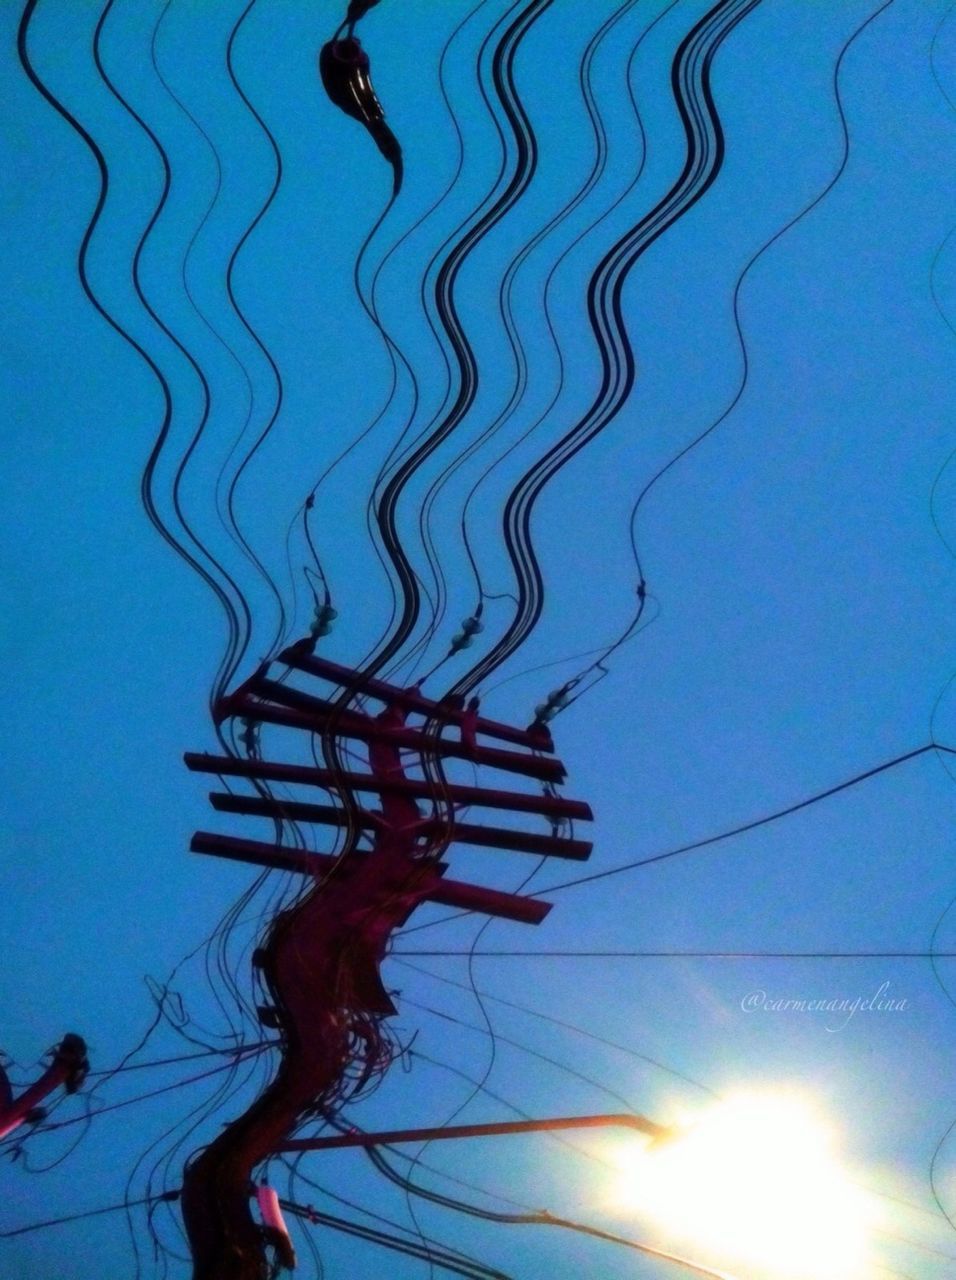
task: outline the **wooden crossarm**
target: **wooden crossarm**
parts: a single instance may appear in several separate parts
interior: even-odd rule
[[[464,713],[445,704],[375,678],[370,677],[310,653],[309,642],[301,642],[281,652],[277,661],[321,678],[337,685],[365,693],[383,702],[458,725],[462,722]],[[477,733],[514,744],[550,753],[554,748],[548,728],[542,725],[535,731],[524,730],[480,716],[475,727]]]
[[[586,841],[558,838],[548,835],[456,822],[447,828],[452,842],[582,861],[590,856],[592,844]],[[345,825],[345,813],[340,807],[289,800],[277,800],[267,797],[238,795],[230,793],[212,792],[209,797],[213,807],[219,811],[337,826]],[[375,816],[367,810],[360,809],[356,818],[363,829],[374,830],[378,825]],[[440,833],[444,825],[435,819],[422,829],[423,835]]]
[[[189,769],[196,772],[312,786],[328,790],[346,788],[358,792],[387,792],[427,800],[433,798],[433,788],[427,781],[412,779],[378,780],[373,775],[348,772],[340,773],[311,766],[198,753],[185,753],[184,760]],[[539,794],[531,794],[455,784],[450,784],[440,793],[456,805],[478,806],[515,812],[540,814],[557,819],[564,818],[586,821],[593,821],[593,813],[589,805],[582,801]]]
[[[266,842],[251,841],[212,833],[198,832],[193,836],[190,846],[192,852],[222,857],[243,862],[306,874],[327,873],[335,867],[338,860],[331,855],[311,853]],[[470,911],[475,911],[520,923],[539,924],[551,910],[551,904],[535,898],[524,897],[457,881],[443,880],[427,893],[427,900],[442,905]],[[364,854],[355,856],[367,857],[375,855]]]
[[[386,742],[422,753],[464,759],[474,763],[558,784],[565,779],[564,765],[555,758],[485,747],[470,749],[462,743],[442,737],[426,737],[420,730],[383,728],[375,719],[349,712],[335,714],[334,731],[337,736],[369,742]],[[254,720],[302,730],[312,733],[321,733],[329,728],[331,706],[315,698],[320,705],[312,713],[258,700],[245,694],[231,699],[228,708],[220,711],[221,715],[244,716]]]

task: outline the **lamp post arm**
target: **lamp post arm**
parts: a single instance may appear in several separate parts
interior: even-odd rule
[[[355,1147],[368,1147],[420,1141],[442,1140],[547,1131],[604,1127],[621,1127],[637,1130],[656,1139],[663,1139],[672,1130],[641,1115],[623,1113],[599,1115],[560,1117],[532,1120],[437,1127],[399,1129],[379,1132],[353,1132],[318,1138],[290,1139],[277,1148],[283,1152],[297,1152]]]

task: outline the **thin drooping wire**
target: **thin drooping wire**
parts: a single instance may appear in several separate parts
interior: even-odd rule
[[[446,1271],[479,1280],[513,1280],[508,1274],[475,1261],[463,1261],[461,1255],[440,1250],[433,1246],[416,1244],[382,1231],[307,1207],[301,1206],[286,1200],[280,1200],[283,1209],[299,1217],[386,1247],[391,1250],[428,1261],[431,1267],[439,1266]]]
[[[451,178],[435,201],[389,248],[376,266],[369,289],[366,309],[378,314],[376,295],[379,280],[387,264],[442,205],[456,185],[462,171],[464,155],[461,130],[449,97],[445,80],[446,61],[457,37],[489,0],[478,0],[477,4],[466,14],[453,30],[444,44],[439,58],[438,73],[439,94],[453,127],[457,144],[457,159]],[[289,525],[286,541],[289,566],[294,588],[295,576],[291,561],[291,535],[296,521],[301,518],[305,538],[321,580],[327,589],[329,585],[310,526],[316,497],[331,475],[362,441],[366,439],[384,416],[394,396],[394,380],[393,391],[375,416],[328,464],[314,482],[308,496]],[[392,611],[388,626],[394,621],[397,599],[392,581],[387,571],[389,563],[373,540],[375,552],[386,571],[386,577],[392,596]],[[354,278],[358,281],[361,259],[367,251],[372,234],[361,245]],[[394,448],[400,445],[411,425],[411,416],[399,436]],[[387,347],[392,364],[393,381],[395,372],[395,354]],[[442,349],[446,375],[450,377],[447,359]]]
[[[392,612],[382,634],[370,651],[370,655],[389,641],[388,637],[396,628],[405,635],[415,626],[421,609],[421,581],[406,554],[393,521],[382,521],[376,494],[389,464],[386,459],[372,487],[366,518],[376,555],[383,566],[392,592]],[[390,387],[383,406],[360,439],[376,426],[390,406],[397,392],[399,364],[406,373],[412,387],[412,406],[406,422],[388,457],[393,456],[410,430],[417,412],[418,400],[418,379],[407,358],[381,323],[375,298],[375,289],[381,267],[391,254],[386,254],[372,280],[371,294],[367,297],[361,283],[362,259],[395,201],[394,192],[383,213],[363,242],[353,274],[358,299],[383,340],[390,363]],[[361,662],[362,671],[379,672],[391,655],[387,653],[373,663]],[[331,751],[331,737],[323,743],[327,757]],[[402,600],[400,621],[396,622],[399,593]],[[339,769],[338,763],[330,759],[330,768]],[[458,124],[454,123],[461,144]],[[446,191],[437,203],[442,204]],[[443,87],[444,101],[449,103]],[[401,648],[401,640],[395,648]]]
[[[182,504],[182,484],[187,469],[207,425],[211,409],[211,392],[208,380],[198,361],[180,338],[162,318],[147,296],[142,279],[141,268],[143,253],[165,209],[171,187],[172,172],[168,154],[153,129],[120,90],[105,68],[101,50],[103,32],[116,0],[107,0],[96,26],[92,45],[94,65],[107,90],[146,135],[161,165],[162,181],[160,195],[138,239],[133,255],[131,272],[134,291],[140,304],[153,323],[185,360],[199,384],[201,395],[201,410],[191,438],[176,467],[171,488],[171,503],[179,525],[194,550],[193,558],[210,566],[202,570],[203,579],[215,592],[224,608],[236,617],[236,629],[241,639],[227,664],[223,664],[211,694],[211,702],[223,690],[236,664],[240,661],[251,632],[251,612],[244,594],[236,581],[201,540],[187,517]],[[175,403],[170,382],[163,373],[162,385],[169,421],[164,432],[157,441],[144,470],[141,490],[147,511],[159,518],[154,486],[156,472],[175,417]],[[241,628],[237,614],[242,618]]]
[[[937,64],[937,53],[941,35],[956,11],[955,3],[945,11],[935,29],[930,46],[929,66],[938,90],[952,112],[956,117],[956,103],[942,81]],[[956,548],[947,536],[937,510],[938,492],[943,476],[951,466],[956,450],[951,450],[937,472],[930,490],[929,503],[930,516],[937,534],[952,558],[956,561]],[[936,279],[941,260],[950,241],[956,232],[956,227],[952,227],[938,247],[931,262],[929,277],[929,289],[936,310],[952,334],[956,338],[956,327],[944,307],[937,288]],[[930,737],[936,739],[936,726],[941,706],[956,681],[955,673],[946,682],[934,701],[930,717]],[[956,781],[956,776],[945,755],[938,755],[939,760],[950,779]],[[950,903],[938,921],[933,933],[934,942],[945,918],[953,904]],[[951,1003],[956,1003],[938,971],[937,981]]]
[[[182,540],[167,525],[157,509],[153,493],[153,478],[159,458],[165,447],[172,427],[173,406],[171,388],[158,362],[119,320],[115,318],[101,301],[90,283],[87,266],[90,245],[99,223],[110,187],[110,172],[104,153],[92,135],[43,81],[35,70],[29,51],[29,29],[39,0],[26,0],[17,31],[17,50],[20,63],[31,84],[82,140],[94,159],[98,176],[98,188],[93,210],[83,233],[77,253],[77,272],[84,295],[97,313],[135,352],[153,375],[162,396],[162,413],[155,440],[144,470],[141,485],[141,496],[148,518],[163,539],[212,590],[225,613],[228,633],[225,651],[221,660],[217,680],[221,680],[243,645],[243,628],[237,610],[227,592]],[[109,3],[98,17],[94,38],[96,44],[109,9]]]
[[[269,366],[275,385],[275,397],[272,410],[257,438],[235,471],[227,489],[226,505],[231,524],[235,527],[244,546],[264,575],[278,605],[278,613],[275,638],[269,648],[270,654],[279,648],[285,628],[285,605],[277,586],[252,551],[240,530],[235,512],[235,504],[239,484],[245,472],[273,430],[282,410],[284,394],[283,380],[275,358],[239,304],[234,288],[234,271],[244,248],[271,208],[278,194],[283,176],[282,155],[275,137],[243,88],[236,74],[234,58],[236,39],[258,0],[250,0],[232,28],[226,46],[226,70],[234,90],[266,139],[273,157],[274,178],[266,198],[236,244],[228,262],[225,278],[226,290],[231,306]]]
[[[550,893],[596,881],[708,847],[733,837],[762,827],[798,812],[923,755],[938,750],[956,754],[956,749],[929,743],[858,774],[847,780],[785,808],[742,824],[722,833],[660,853],[626,863],[552,886],[539,892]]]
[[[420,296],[426,320],[442,354],[448,385],[442,404],[408,447],[391,450],[373,490],[373,504],[386,476],[407,463],[410,469],[402,482],[402,488],[454,430],[459,430],[477,394],[479,369],[455,305],[455,288],[459,269],[476,246],[518,200],[533,175],[535,160],[532,134],[529,140],[525,117],[516,98],[512,73],[513,53],[538,14],[520,15],[494,47],[492,58],[492,92],[490,97],[483,75],[488,51],[499,29],[519,7],[521,0],[515,0],[484,37],[479,48],[475,77],[479,95],[495,131],[500,149],[499,171],[486,194],[432,256],[424,269]],[[427,644],[444,613],[446,592],[443,566],[423,517],[424,502],[419,504],[418,522],[419,534],[436,589],[437,612],[417,644],[406,656],[406,661]],[[435,282],[431,301],[427,291],[433,275]]]
[[[556,949],[512,950],[416,949],[392,951],[389,958],[419,957],[536,958],[606,959],[611,958],[657,959],[688,958],[725,959],[854,959],[913,959],[928,960],[944,958],[956,958],[956,952],[927,951],[923,952],[886,950],[845,952],[833,951],[770,951],[640,950],[578,950]]]
[[[638,1111],[633,1102],[616,1090],[599,1081],[595,1077],[528,1045],[489,1026],[480,1026],[404,995],[403,1006],[413,1008],[456,1026],[491,1038],[494,1045],[508,1045],[587,1085],[619,1103],[628,1111]]]
[[[535,232],[510,260],[499,285],[497,299],[498,313],[508,341],[514,367],[511,390],[504,405],[485,427],[435,477],[424,497],[419,514],[419,527],[422,539],[437,561],[437,551],[431,528],[432,513],[439,496],[452,477],[472,456],[501,431],[518,408],[528,386],[528,354],[515,319],[512,300],[514,288],[522,268],[536,248],[568,218],[594,188],[605,169],[607,153],[606,134],[594,100],[591,78],[593,59],[605,38],[637,0],[626,0],[600,26],[589,41],[582,60],[578,80],[595,139],[595,153],[589,174],[577,192]],[[467,528],[467,515],[471,492],[465,501],[460,520],[464,548],[474,579],[479,602],[493,598],[485,588]],[[537,160],[537,142],[527,114],[522,109],[517,117],[531,160],[529,182],[533,175]],[[563,367],[559,365],[559,381],[552,402],[559,396],[563,380]]]
[[[842,135],[841,155],[835,171],[824,187],[803,208],[772,235],[747,261],[735,282],[732,301],[733,322],[741,357],[741,373],[737,387],[729,402],[716,418],[673,456],[648,480],[639,492],[632,507],[629,522],[629,538],[638,579],[643,584],[646,580],[638,545],[636,528],[639,513],[648,496],[670,470],[691,453],[732,415],[743,398],[749,381],[750,357],[741,317],[741,296],[744,284],[755,266],[766,253],[825,200],[838,184],[846,169],[850,154],[850,135],[840,85],[843,63],[850,49],[863,33],[895,0],[885,0],[884,4],[872,13],[854,30],[841,47],[833,70],[832,89]],[[578,679],[599,668],[633,633],[634,627],[644,610],[641,598],[636,617],[620,636]]]
[[[141,1200],[133,1202],[124,1201],[111,1205],[61,1216],[30,1224],[22,1227],[0,1231],[0,1238],[11,1238],[54,1226],[71,1223],[77,1221],[116,1212],[122,1212],[129,1208],[152,1202],[157,1197],[146,1197]]]
[[[941,1196],[941,1190],[937,1178],[937,1167],[944,1148],[948,1140],[956,1128],[956,1119],[954,1119],[940,1137],[934,1148],[930,1161],[928,1174],[931,1193],[937,1206],[955,1232],[956,1230],[956,1219],[943,1203]]]
[[[520,1209],[524,1209],[529,1207],[521,1201],[499,1191],[492,1191],[419,1159],[418,1167],[431,1173],[448,1183],[479,1194],[489,1199]],[[399,1148],[384,1144],[380,1149],[388,1152],[390,1158],[403,1160],[410,1165],[414,1158]]]
[[[390,1165],[386,1159],[372,1146],[365,1150],[374,1165],[389,1180],[406,1187],[413,1194],[429,1201],[473,1217],[508,1225],[532,1225],[557,1227],[614,1243],[653,1257],[677,1263],[695,1274],[717,1280],[735,1280],[728,1273],[716,1270],[683,1256],[614,1234],[581,1222],[552,1214],[546,1210],[538,1210],[527,1213],[511,1214],[493,1211],[413,1184]]]
[[[544,423],[555,408],[564,386],[566,360],[558,340],[552,308],[552,288],[562,266],[575,248],[617,209],[635,188],[643,175],[647,152],[645,133],[631,78],[636,58],[648,36],[673,8],[678,0],[671,0],[640,34],[628,59],[625,80],[629,101],[635,117],[640,144],[639,160],[634,175],[612,204],[573,238],[551,264],[544,282],[542,301],[542,309],[546,330],[558,362],[557,383],[551,398],[531,425],[497,458],[480,474],[467,494],[461,517],[462,534],[473,570],[478,577],[479,591],[483,590],[467,525],[470,509],[479,492],[499,466],[534,432]],[[538,235],[545,235],[588,196],[606,167],[607,149],[607,133],[594,95],[591,77],[592,63],[602,40],[631,6],[627,5],[616,11],[588,45],[580,70],[579,81],[596,142],[595,162],[587,179],[568,205]],[[522,252],[530,251],[536,244],[536,236]]]
[[[530,895],[535,897],[539,893],[549,894],[604,879],[707,847],[777,821],[809,807],[883,773],[930,752],[939,751],[956,754],[956,749],[932,742],[912,751],[905,753],[792,805],[717,834],[655,855],[635,860],[546,888]],[[467,916],[471,912],[458,912],[424,924],[403,928],[398,936],[402,937]]]
[[[295,1186],[300,1181],[313,1190],[346,1207],[354,1210],[375,1221],[408,1235],[414,1236],[421,1244],[424,1249],[431,1251],[430,1260],[437,1260],[437,1250],[442,1251],[445,1256],[474,1264],[475,1259],[429,1236],[424,1238],[419,1231],[409,1228],[346,1197],[331,1191],[301,1172],[301,1158],[292,1163],[284,1161],[290,1172],[290,1197],[295,1196]]]
[[[233,542],[261,576],[276,603],[279,617],[283,617],[284,605],[277,584],[245,536],[236,519],[232,496],[223,507],[221,487],[227,469],[250,425],[255,411],[256,397],[251,373],[235,348],[214,325],[201,307],[189,280],[189,264],[195,249],[222,194],[223,176],[221,158],[211,137],[200,121],[173,88],[162,67],[158,52],[159,34],[174,1],[166,0],[150,41],[150,60],[156,76],[164,90],[201,139],[214,165],[213,190],[200,219],[189,238],[180,267],[180,278],[184,293],[194,314],[227,357],[242,382],[246,403],[244,419],[222,464],[216,483],[216,505],[223,525]],[[231,304],[235,304],[232,276],[235,263],[244,244],[273,202],[278,189],[278,175],[266,200],[260,208],[231,255],[227,269],[226,290]],[[248,333],[250,326],[242,312],[236,309],[236,315]],[[253,338],[260,350],[265,350],[260,336],[254,332]],[[276,368],[275,376],[281,382]]]
[[[377,673],[399,652],[412,632],[419,615],[420,603],[417,579],[398,530],[398,504],[412,476],[461,423],[476,397],[478,382],[477,363],[455,306],[455,285],[463,265],[477,243],[521,197],[533,173],[534,158],[522,128],[523,118],[513,80],[514,55],[528,29],[554,0],[530,0],[515,17],[496,46],[492,60],[492,77],[496,95],[515,136],[516,153],[511,174],[500,193],[476,216],[471,226],[446,255],[436,275],[435,306],[457,367],[458,389],[453,402],[436,426],[375,487],[375,522],[402,592],[402,613],[366,670]]]
[[[569,1022],[541,1012],[531,1007],[481,990],[484,1001],[501,1005],[569,1031],[584,1038],[626,1054],[694,1087],[715,1096],[710,1088],[701,1082],[647,1055]],[[408,952],[393,952],[390,957],[402,966],[425,975],[435,981],[464,990],[471,990],[465,984],[444,975],[440,975],[418,965],[409,963],[404,957]],[[474,950],[460,954],[476,957],[488,954]]]
[[[410,418],[414,417],[420,397],[418,377],[406,356],[385,326],[378,312],[375,289],[378,279],[378,270],[373,276],[371,291],[367,294],[362,284],[361,275],[364,260],[380,229],[386,222],[397,200],[397,193],[393,190],[381,212],[363,240],[353,270],[353,288],[362,309],[371,322],[385,348],[389,363],[389,386],[381,406],[368,425],[320,478],[319,484],[354,447],[369,435],[386,417],[398,394],[401,368],[408,379],[411,392]],[[383,628],[386,635],[394,620],[398,605],[395,584],[389,572],[389,566],[374,538],[374,529],[370,527],[372,546],[385,571],[391,595],[390,615]],[[307,500],[305,511],[306,528],[312,509]],[[388,257],[387,252],[379,265],[379,271]]]
[[[510,1113],[522,1120],[529,1120],[533,1118],[526,1110],[490,1086],[485,1080],[446,1061],[439,1059],[416,1048],[410,1048],[407,1055],[460,1080],[471,1086],[474,1095],[489,1098]],[[548,1142],[563,1148],[589,1163],[608,1169],[612,1167],[610,1163],[592,1151],[582,1147],[559,1131],[546,1131],[542,1136]],[[371,1146],[364,1149],[370,1158],[375,1149]]]

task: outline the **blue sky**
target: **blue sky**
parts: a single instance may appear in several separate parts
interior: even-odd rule
[[[951,408],[956,338],[932,300],[930,269],[956,218],[950,183],[956,116],[931,71],[930,42],[940,83],[956,99],[956,23],[937,0],[894,0],[847,50],[839,78],[850,148],[840,182],[753,265],[738,294],[749,380],[732,413],[649,493],[636,528],[656,620],[614,657],[609,676],[553,725],[572,794],[594,807],[594,872],[703,839],[795,803],[933,740],[956,746],[952,653],[956,480],[943,467],[955,444]],[[182,751],[214,748],[206,701],[225,638],[216,601],[150,529],[138,486],[163,411],[155,377],[83,298],[75,258],[99,188],[90,152],[26,81],[14,54],[19,5],[0,13],[13,108],[5,134],[4,340],[7,417],[2,549],[5,738],[0,899],[2,1045],[23,1070],[68,1028],[88,1038],[94,1070],[111,1066],[138,1040],[154,1013],[142,975],[165,976],[251,883],[246,869],[188,855],[190,833],[211,824],[202,779],[182,767]],[[748,1085],[801,1086],[825,1109],[861,1182],[888,1196],[871,1271],[935,1280],[951,1271],[956,1244],[931,1195],[926,1169],[956,1112],[951,1066],[956,1010],[925,959],[476,957],[477,986],[625,1047],[616,1049],[502,1004],[486,1003],[494,1030],[592,1078],[592,1084],[499,1042],[488,1087],[530,1114],[619,1109],[598,1084],[666,1122],[705,1094],[637,1053],[721,1092]],[[713,73],[727,156],[716,186],[634,268],[623,298],[639,379],[619,418],[544,493],[534,527],[547,585],[541,626],[488,687],[487,709],[515,724],[629,619],[635,592],[627,523],[636,492],[735,399],[743,370],[733,291],[751,257],[830,183],[844,152],[832,81],[841,48],[877,7],[872,0],[764,0],[719,50]],[[365,134],[325,102],[314,63],[339,9],[257,0],[235,42],[235,74],[282,151],[282,185],[235,263],[235,296],[283,375],[282,411],[236,489],[240,524],[291,602],[285,531],[319,473],[379,412],[388,392],[388,355],[353,291],[352,266],[387,202],[390,175]],[[944,761],[929,753],[800,813],[706,849],[554,894],[554,912],[538,930],[494,922],[477,943],[483,951],[926,952],[952,889],[953,784]],[[157,132],[173,161],[170,199],[141,257],[142,283],[153,308],[193,352],[212,385],[212,414],[182,489],[189,517],[242,583],[256,624],[243,675],[272,642],[275,606],[217,520],[216,482],[239,434],[254,440],[276,405],[272,372],[224,292],[228,259],[274,182],[272,150],[225,75],[224,44],[242,8],[174,0],[157,31],[158,65],[219,153],[222,189],[190,251],[190,241],[217,192],[214,153],[155,78],[147,51],[163,6],[116,0],[102,32],[106,72]],[[545,280],[558,255],[629,187],[642,146],[624,84],[631,49],[657,16],[630,69],[647,149],[639,185],[566,257],[548,293],[566,376],[553,414],[479,495],[470,517],[494,589],[509,590],[499,511],[518,474],[590,401],[599,361],[583,315],[586,282],[602,251],[656,201],[680,169],[682,140],[667,82],[673,50],[705,6],[642,0],[625,12],[595,58],[594,86],[610,140],[606,172],[581,208],[533,250],[514,282],[513,313],[528,354],[528,390],[497,443],[517,437],[550,400],[558,367],[541,308]],[[417,371],[423,424],[445,396],[442,360],[418,301],[427,262],[493,183],[501,152],[475,83],[477,47],[507,6],[486,0],[449,47],[444,77],[464,141],[462,176],[430,217],[389,253],[450,185],[458,158],[455,132],[438,90],[438,57],[468,5],[385,1],[361,24],[378,91],[405,152],[406,187],[361,259],[385,323]],[[90,46],[100,7],[84,0],[40,0],[29,33],[35,70],[99,142],[110,163],[110,192],[89,250],[89,279],[106,309],[149,350],[173,385],[174,424],[156,482],[163,508],[201,408],[197,378],[134,297],[129,266],[161,191],[157,151],[96,75]],[[504,266],[587,178],[594,146],[575,78],[587,41],[615,5],[556,0],[523,44],[514,73],[541,150],[529,194],[480,246],[462,273],[459,307],[482,373],[478,400],[457,441],[465,445],[507,405],[515,375],[495,302]],[[462,1103],[490,1062],[489,1037],[417,1006],[486,1025],[468,983],[467,957],[393,958],[385,977],[406,996],[396,1026],[421,1054],[355,1114],[361,1125],[440,1124]],[[367,494],[411,403],[407,379],[384,416],[321,490],[314,524],[341,617],[323,652],[357,664],[388,622],[388,590],[364,527]],[[214,1086],[216,1077],[98,1119],[70,1157],[46,1175],[5,1164],[2,1229],[118,1201],[137,1157]],[[506,1196],[653,1240],[655,1225],[606,1210],[603,1167],[545,1139],[428,1149],[426,1162]],[[487,1226],[423,1204],[424,1229],[519,1276],[671,1276],[681,1269],[552,1231]],[[131,1275],[131,1245],[120,1213],[2,1241],[7,1275],[28,1280],[63,1274]],[[443,488],[433,515],[450,601],[433,656],[474,603],[457,527],[466,493],[498,444]],[[743,1011],[749,993],[794,999],[868,997],[886,983],[906,1010],[857,1016],[836,1033],[818,1015]],[[351,1154],[308,1165],[332,1191],[408,1224],[406,1202]],[[425,1275],[426,1266],[322,1233],[326,1275]],[[455,875],[514,887],[531,867],[517,855],[454,852]],[[479,926],[470,918],[410,932],[395,949],[468,952]],[[118,1078],[97,1096],[103,1105],[184,1080],[189,1064]],[[175,983],[199,1024],[223,1030],[198,961]],[[956,250],[947,242],[932,277],[942,310],[956,318]],[[956,1139],[940,1148],[936,1188],[953,1212]],[[452,448],[411,487],[401,520],[411,536],[423,494]],[[65,1150],[65,1133],[30,1140],[38,1165]],[[185,1051],[168,1029],[142,1055],[144,1061]],[[505,1102],[481,1095],[465,1118],[499,1119]],[[182,280],[190,291],[249,372],[196,317]],[[508,604],[486,606],[488,638],[508,623]],[[578,876],[563,866],[541,870],[536,890]],[[939,951],[956,951],[952,914],[935,937]],[[300,571],[293,637],[309,623]],[[413,926],[448,914],[425,907]]]

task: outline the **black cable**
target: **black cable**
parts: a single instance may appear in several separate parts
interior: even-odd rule
[[[824,951],[722,951],[676,950],[661,951],[647,950],[486,950],[481,951],[455,950],[432,950],[410,949],[391,952],[389,957],[455,957],[466,958],[470,956],[485,958],[641,958],[656,959],[679,958],[756,959],[778,958],[787,959],[921,959],[956,958],[956,952],[868,951],[846,952]]]
[[[270,1041],[247,1052],[237,1051],[234,1061],[213,1068],[209,1070],[137,1096],[107,1105],[91,1113],[89,1117],[76,1117],[49,1125],[41,1124],[31,1131],[38,1133],[48,1133],[80,1123],[88,1118],[92,1120],[106,1113],[121,1109],[139,1102],[148,1101],[158,1096],[203,1080],[235,1068],[239,1061],[263,1052],[272,1045]]]
[[[160,1196],[150,1196],[131,1202],[125,1201],[98,1209],[83,1211],[27,1225],[23,1227],[0,1231],[0,1238],[10,1238],[53,1226],[64,1224],[91,1217],[125,1210],[131,1207],[136,1207],[162,1199],[172,1199],[179,1194],[175,1193],[165,1193]]]
[[[621,873],[661,862],[677,856],[704,848],[769,824],[795,813],[931,751],[945,751],[956,756],[956,749],[931,743],[903,754],[797,803],[760,818],[752,820],[720,834],[681,846],[675,849],[630,862],[553,886],[539,892],[548,894],[583,884],[601,880]]]
[[[905,753],[795,804],[710,837],[657,854],[613,867],[549,887],[529,895],[549,894],[580,885],[600,880],[707,847],[782,819],[880,774],[931,751],[940,751],[956,755],[956,749],[932,742],[909,752]],[[406,937],[413,933],[440,925],[465,916],[471,912],[459,912],[424,924],[405,928],[396,936]]]
[[[743,397],[749,382],[750,362],[740,312],[741,293],[745,282],[758,261],[777,243],[824,201],[837,185],[845,172],[850,152],[848,126],[840,90],[840,75],[845,57],[854,43],[877,17],[890,7],[894,0],[885,0],[882,6],[868,16],[844,43],[835,64],[833,75],[833,91],[842,133],[842,154],[832,177],[818,194],[780,228],[748,259],[735,281],[732,303],[733,319],[742,360],[742,371],[738,385],[730,401],[716,418],[654,473],[641,489],[632,507],[629,522],[629,537],[638,580],[641,585],[638,608],[634,617],[619,637],[587,668],[575,678],[579,680],[598,667],[603,671],[597,682],[608,672],[601,665],[616,651],[631,638],[643,615],[645,575],[637,544],[636,525],[639,513],[647,497],[670,470],[694,450],[729,418]],[[577,697],[566,704],[571,705]]]
[[[604,255],[588,286],[588,316],[601,356],[603,369],[600,388],[587,412],[548,452],[523,474],[506,502],[504,520],[505,545],[518,585],[519,608],[504,634],[456,688],[471,688],[501,664],[527,639],[542,615],[544,583],[530,531],[535,502],[551,480],[617,416],[632,391],[636,367],[622,312],[622,291],[629,272],[640,257],[702,198],[719,173],[723,156],[722,133],[709,82],[711,60],[723,41],[760,0],[722,0],[685,35],[672,63],[672,90],[684,126],[687,151],[683,170],[665,197]]]
[[[329,1214],[320,1212],[309,1206],[301,1206],[286,1200],[279,1200],[283,1209],[299,1217],[386,1247],[395,1251],[425,1260],[447,1271],[477,1280],[513,1280],[507,1274],[496,1269],[484,1266],[476,1261],[466,1263],[461,1261],[457,1255],[449,1254],[428,1246],[423,1247],[385,1232]]]
[[[220,155],[206,129],[173,88],[162,69],[158,53],[158,42],[160,30],[171,8],[173,0],[167,0],[157,22],[150,45],[150,61],[159,83],[202,140],[213,161],[215,173],[213,192],[201,217],[190,236],[180,267],[180,278],[184,292],[194,313],[228,358],[242,380],[247,403],[245,419],[220,470],[216,484],[216,503],[220,518],[231,539],[262,577],[275,600],[281,619],[284,607],[277,585],[245,537],[235,518],[230,500],[224,512],[221,505],[220,486],[227,468],[251,422],[255,406],[255,393],[251,374],[236,350],[220,333],[204,313],[189,282],[188,268],[191,256],[219,200],[222,190],[222,164]],[[254,224],[246,230],[227,267],[227,294],[231,286],[229,277],[239,250],[254,228]],[[257,216],[262,217],[275,195],[275,189]],[[241,312],[237,312],[240,321],[250,330]],[[253,336],[261,350],[262,344],[257,335]]]
[[[574,1024],[526,1005],[482,990],[482,995],[485,1000],[519,1012],[620,1052],[662,1071],[683,1082],[714,1097],[718,1096],[707,1085],[643,1053]],[[467,991],[466,985],[442,974],[437,974],[417,965],[409,964],[407,960],[398,960],[401,966],[443,984]],[[408,954],[392,952],[393,956]]]

